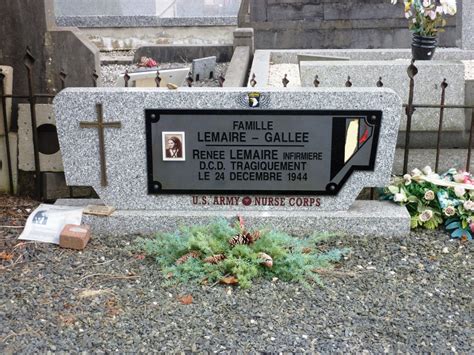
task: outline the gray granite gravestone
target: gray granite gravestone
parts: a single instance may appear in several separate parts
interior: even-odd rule
[[[192,64],[192,71],[193,79],[196,81],[214,78],[214,74],[216,65],[216,56],[211,56],[209,57],[193,59]]]
[[[368,61],[359,60],[355,61],[301,61],[300,66],[300,79],[303,87],[314,87],[314,79],[316,74],[320,83],[319,87],[344,87],[349,76],[354,87],[375,87],[379,77],[383,80],[383,86],[392,89],[401,96],[404,102],[408,102],[408,96],[409,78],[406,71],[410,64],[410,60],[398,60]],[[440,92],[439,88],[444,79],[448,80],[449,88],[446,92],[446,103],[464,105],[465,89],[465,67],[461,61],[416,61],[418,72],[416,76],[414,98],[415,102],[434,104],[440,104]],[[437,131],[439,123],[432,119],[439,113],[437,109],[426,109],[415,112],[412,129],[418,131]],[[465,129],[465,113],[463,109],[451,110],[445,113],[443,129],[453,131]],[[406,123],[402,121],[402,129],[405,130]]]
[[[118,208],[115,213],[105,218],[85,216],[85,222],[91,224],[96,233],[152,233],[158,230],[170,230],[183,223],[203,223],[213,218],[243,216],[250,224],[269,225],[300,235],[310,233],[315,230],[342,231],[357,235],[368,233],[400,235],[409,232],[409,216],[406,210],[395,205],[374,201],[354,201],[364,186],[383,186],[389,182],[402,106],[401,100],[391,89],[265,89],[256,93],[244,88],[196,89],[74,89],[65,89],[55,98],[54,106],[67,183],[76,186],[93,186],[103,203]]]
[[[461,16],[460,20],[457,25],[460,26],[461,38],[461,48],[464,49],[470,50],[474,49],[474,1],[470,0],[463,0],[460,2],[461,12]]]

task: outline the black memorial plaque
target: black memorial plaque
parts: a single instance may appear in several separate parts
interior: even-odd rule
[[[283,194],[291,195],[306,194],[336,195],[354,170],[373,170],[382,116],[382,111],[341,111],[209,110],[161,110],[145,109],[148,164],[148,190],[150,194]]]

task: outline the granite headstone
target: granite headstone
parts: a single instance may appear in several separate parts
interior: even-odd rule
[[[216,56],[211,56],[209,57],[193,59],[192,64],[192,70],[193,80],[197,81],[202,80],[210,79],[214,78],[215,69],[216,65]]]
[[[461,24],[457,23],[461,28],[461,48],[464,49],[470,50],[474,49],[474,2],[471,0],[462,0],[461,3],[462,12],[461,15]]]
[[[344,87],[349,77],[353,87],[375,87],[380,77],[384,87],[393,89],[397,94],[401,96],[404,102],[408,102],[409,86],[409,78],[407,74],[407,69],[410,64],[410,60],[360,61],[301,61],[300,66],[300,75],[302,86],[307,87],[315,86],[313,82],[316,74],[320,83],[318,87]],[[418,74],[415,79],[414,99],[416,103],[439,104],[441,96],[440,86],[444,79],[447,79],[448,85],[446,92],[446,103],[464,105],[465,90],[464,65],[461,61],[417,61]],[[439,122],[433,118],[440,114],[438,109],[424,109],[415,111],[412,130],[417,131],[437,131]],[[453,131],[465,129],[465,114],[463,109],[454,109],[445,111],[443,129]],[[402,130],[404,130],[406,123],[402,121]],[[404,115],[403,120],[407,121]]]
[[[380,233],[395,235],[406,234],[409,229],[409,217],[406,211],[398,206],[374,201],[354,202],[363,187],[382,186],[389,182],[402,106],[401,100],[391,89],[299,89],[250,91],[244,88],[192,89],[165,90],[161,89],[74,89],[63,90],[54,101],[59,138],[68,185],[93,186],[103,203],[118,209],[104,220],[86,216],[97,232],[112,233],[140,232],[144,233],[176,228],[180,223],[203,223],[211,218],[242,215],[252,224],[270,224],[300,235],[309,233],[315,229],[348,231],[349,225],[353,234]]]

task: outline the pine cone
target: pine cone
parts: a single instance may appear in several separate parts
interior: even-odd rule
[[[243,231],[242,233],[235,236],[229,240],[229,244],[232,246],[239,245],[249,245],[253,243],[260,237],[260,233],[258,231],[251,234],[249,232]]]
[[[247,245],[251,243],[251,241],[252,237],[251,237],[250,233],[244,231],[243,233],[235,235],[234,237],[229,240],[229,244],[232,246],[239,245]]]
[[[229,240],[229,243],[232,247],[236,245],[244,244],[244,242],[245,236],[242,234],[237,234]]]
[[[202,261],[206,262],[204,263],[217,264],[222,261],[226,258],[225,255],[221,254],[216,254],[218,255],[214,255],[207,257]]]
[[[175,264],[178,265],[185,263],[188,259],[193,258],[199,258],[200,254],[200,253],[196,251],[192,251],[182,256],[178,259],[176,260]]]
[[[269,268],[271,268],[273,265],[273,260],[268,254],[261,252],[258,254],[258,258],[263,260],[261,264]]]

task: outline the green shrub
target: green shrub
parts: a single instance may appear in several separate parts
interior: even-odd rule
[[[252,281],[258,278],[272,279],[276,277],[280,280],[299,283],[309,288],[312,283],[323,285],[315,270],[332,267],[333,263],[339,261],[350,250],[346,249],[335,249],[323,252],[317,248],[317,244],[334,236],[329,234],[314,235],[303,239],[293,237],[285,233],[267,229],[250,233],[246,231],[241,220],[233,226],[229,225],[226,220],[221,219],[204,226],[184,227],[173,233],[159,233],[152,239],[139,239],[136,246],[149,257],[153,258],[160,268],[165,280],[165,285],[172,285],[180,283],[194,282],[212,284],[227,278],[232,277],[237,280],[240,287],[248,288],[252,285]],[[230,241],[234,236],[242,236],[243,241],[233,246]],[[206,262],[207,259],[217,256],[223,259],[215,263]],[[255,241],[251,239],[250,243],[245,245],[245,234],[254,236]],[[270,268],[268,263],[273,264]]]

